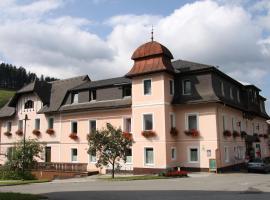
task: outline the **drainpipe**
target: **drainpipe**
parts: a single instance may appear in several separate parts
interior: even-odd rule
[[[220,162],[222,162],[221,155],[221,143],[220,145],[221,141],[221,136],[219,132],[220,128],[219,117],[219,108],[218,110],[219,105],[217,105],[216,110],[216,114],[217,128],[216,126],[217,130],[217,138],[218,142],[217,143],[219,151],[219,160],[218,162],[220,166],[217,166],[217,173],[218,171],[218,167],[221,167],[222,163]],[[225,108],[225,103],[224,106]],[[216,156],[217,158],[217,155]]]

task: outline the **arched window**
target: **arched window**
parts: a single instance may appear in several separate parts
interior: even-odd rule
[[[32,100],[28,100],[24,105],[24,109],[32,109],[34,106],[34,102]]]

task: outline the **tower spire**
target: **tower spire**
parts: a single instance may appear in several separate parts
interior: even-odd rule
[[[151,35],[151,40],[153,43],[154,39],[154,29],[152,24]]]

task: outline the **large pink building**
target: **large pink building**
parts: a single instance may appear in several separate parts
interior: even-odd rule
[[[212,66],[181,60],[172,61],[173,56],[167,48],[157,42],[153,41],[142,45],[133,54],[134,65],[124,77],[95,81],[91,81],[87,75],[48,83],[36,81],[20,89],[0,112],[0,154],[7,154],[12,151],[12,145],[22,138],[24,127],[23,118],[28,115],[26,138],[35,138],[46,146],[40,162],[50,163],[55,167],[62,163],[74,167],[82,165],[89,171],[97,170],[95,166],[96,155],[87,155],[88,145],[86,137],[94,129],[101,129],[108,123],[121,128],[126,132],[132,133],[135,142],[129,152],[127,162],[123,164],[121,170],[132,171],[136,173],[154,173],[172,167],[179,166],[186,169],[195,170],[209,170],[210,159],[214,159],[218,169],[228,169],[244,162],[247,155],[251,157],[270,157],[268,137],[269,131],[266,121],[269,117],[266,112],[264,103],[266,99],[259,94],[260,89],[253,85],[244,85]],[[2,155],[0,159],[1,164],[5,163],[6,157]],[[70,137],[72,132],[77,137]]]

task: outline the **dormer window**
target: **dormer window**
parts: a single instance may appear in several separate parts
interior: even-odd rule
[[[24,105],[24,109],[32,109],[34,106],[34,102],[32,100],[28,100]]]
[[[130,97],[131,95],[131,86],[124,86],[123,89],[123,97]]]
[[[78,93],[73,93],[72,95],[72,99],[71,103],[74,104],[78,103]]]
[[[233,90],[234,89],[230,88],[230,97],[233,101],[234,98],[233,94]]]
[[[96,90],[90,90],[89,93],[89,101],[95,101],[96,99]]]
[[[238,89],[237,91],[237,99],[239,103],[240,101],[240,93]]]
[[[191,93],[191,81],[189,80],[184,80],[183,83],[183,95],[190,95]]]
[[[222,96],[225,96],[224,84],[221,80],[221,92]]]

